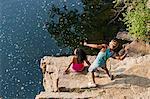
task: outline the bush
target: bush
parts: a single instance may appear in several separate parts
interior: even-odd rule
[[[150,27],[148,26],[150,23],[150,9],[146,6],[147,2],[147,0],[135,0],[128,2],[126,0],[127,9],[125,13],[123,13],[124,18],[123,20],[126,25],[130,35],[136,39],[145,40],[149,40],[150,38],[149,39],[150,33]]]

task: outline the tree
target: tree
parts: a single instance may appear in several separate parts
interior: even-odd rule
[[[65,4],[63,8],[60,8],[55,5],[52,6],[49,12],[49,19],[47,23],[47,28],[52,37],[54,37],[58,44],[59,45],[63,47],[69,47],[74,48],[78,46],[80,41],[83,40],[87,39],[92,40],[98,40],[103,39],[104,35],[107,34],[111,36],[112,37],[114,30],[116,33],[116,29],[117,27],[112,25],[108,26],[107,24],[109,20],[113,17],[114,12],[111,9],[113,6],[111,2],[111,0],[109,0],[109,2],[106,0],[92,0],[94,1],[88,0],[82,0],[83,6],[83,11],[79,13],[80,12],[76,9],[70,10]]]
[[[49,15],[50,19],[48,23],[47,24],[48,30],[50,34],[54,37],[58,44],[58,45],[63,47],[70,46],[74,46],[78,44],[76,43],[80,41],[80,40],[85,38],[86,36],[83,34],[82,30],[80,14],[79,15],[78,10],[74,9],[75,10],[68,10],[66,6],[65,6],[61,9],[59,8],[54,5],[53,5],[51,10],[50,11]]]
[[[127,27],[127,31],[128,29],[129,33],[133,38],[143,40],[148,40],[146,41],[150,40],[150,36],[149,38],[150,34],[150,10],[147,5],[147,1],[149,0],[125,0],[124,2],[125,6],[127,6],[126,12],[124,13],[123,14],[124,18],[123,21],[126,25]],[[116,0],[119,2],[120,2],[120,0]],[[117,4],[119,4],[118,2]]]

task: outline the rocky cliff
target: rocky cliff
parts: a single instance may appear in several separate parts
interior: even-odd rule
[[[100,75],[96,78],[96,82],[99,86],[95,88],[88,88],[87,86],[88,80],[86,75],[88,66],[85,64],[87,66],[83,72],[81,73],[75,73],[63,74],[63,73],[65,69],[68,65],[72,57],[73,56],[65,57],[57,57],[45,56],[44,58],[44,62],[42,58],[41,64],[48,64],[46,70],[49,71],[44,74],[43,85],[45,89],[46,90],[35,97],[37,99],[58,98],[87,98],[114,99],[150,99],[150,62],[149,45],[143,45],[144,43],[135,42],[135,41],[127,45],[131,47],[129,47],[129,52],[128,57],[121,61],[121,60],[112,59],[110,58],[107,62],[107,66],[110,71],[115,77],[116,78],[112,81],[111,81],[103,70],[102,69]],[[58,86],[60,91],[56,90],[52,90],[53,87],[58,87],[55,85],[57,82],[58,77],[59,79]],[[88,60],[92,63],[95,58],[95,56],[88,56]],[[51,66],[54,70],[50,69]],[[54,71],[53,73],[51,72]]]

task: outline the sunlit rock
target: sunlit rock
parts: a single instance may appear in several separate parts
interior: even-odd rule
[[[51,66],[59,68],[58,75],[54,75],[59,78],[59,86],[60,92],[55,92],[49,91],[51,87],[49,86],[52,81],[50,82],[49,73],[44,76],[46,80],[49,80],[44,86],[46,90],[35,97],[35,99],[56,98],[93,98],[110,99],[110,97],[116,99],[122,99],[126,98],[139,99],[142,97],[144,99],[148,99],[149,96],[150,98],[150,92],[149,88],[150,80],[149,76],[150,74],[150,54],[146,54],[148,55],[140,56],[127,57],[123,60],[118,60],[110,58],[108,62],[107,61],[107,66],[110,72],[115,76],[115,80],[111,81],[106,74],[103,70],[99,70],[101,74],[100,77],[96,78],[96,82],[98,85],[98,87],[93,89],[94,88],[87,88],[88,81],[87,77],[87,73],[83,72],[84,73],[72,73],[64,75],[62,74],[69,63],[72,57],[73,56],[65,57],[54,57],[48,56],[44,57],[45,61],[41,60],[42,63],[47,61],[46,65],[48,63],[47,67],[52,67],[49,65],[53,65]],[[95,56],[88,56],[88,60],[92,63],[95,58]],[[45,68],[50,71],[51,69]],[[86,63],[85,66],[89,66]]]
[[[43,75],[43,84],[45,91],[55,92],[58,91],[58,85],[59,75],[58,77],[59,71],[59,67],[57,66],[58,64],[54,61],[53,60],[51,57],[46,56],[42,58],[41,61],[40,67],[41,67]]]
[[[129,32],[123,31],[125,32],[118,32],[116,38],[124,40],[133,41],[133,37],[132,39],[131,36],[127,33]]]
[[[150,45],[146,43],[143,41],[134,41],[129,44],[125,46],[127,47],[129,51],[129,55],[132,56],[136,56],[140,55],[138,56],[148,54],[150,53]]]
[[[41,59],[41,65],[40,65],[44,75],[43,76],[43,84],[45,91],[36,96],[36,99],[45,98],[93,98],[110,99],[110,97],[116,99],[125,98],[140,99],[141,97],[144,99],[148,99],[150,96],[150,92],[149,88],[150,84],[150,76],[149,78],[150,72],[150,45],[142,41],[135,41],[135,40],[128,44],[125,44],[124,47],[128,49],[128,53],[126,58],[123,60],[118,60],[111,58],[108,60],[106,65],[111,74],[115,75],[115,80],[112,81],[108,79],[108,77],[105,72],[101,69],[100,68],[100,73],[99,78],[96,78],[96,82],[98,85],[98,87],[94,89],[87,88],[88,81],[87,74],[87,69],[86,69],[81,73],[72,73],[72,72],[69,74],[63,75],[64,70],[66,69],[70,62],[72,58],[72,56],[67,57],[67,56],[62,57],[58,57],[46,56]],[[92,64],[96,56],[90,56],[89,54],[88,59]],[[59,77],[59,81],[58,86],[56,85]],[[88,68],[88,64],[85,64],[85,67]],[[50,72],[54,72],[53,75],[49,74]],[[59,89],[59,93],[55,91]]]

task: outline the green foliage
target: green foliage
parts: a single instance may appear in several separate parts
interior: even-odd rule
[[[50,15],[49,19],[50,18],[49,22],[47,24],[49,33],[54,37],[57,42],[58,45],[64,47],[70,46],[71,47],[76,45],[80,45],[76,43],[78,42],[86,37],[83,33],[83,32],[80,20],[81,20],[80,15],[76,9],[72,10],[68,10],[65,5],[64,8],[61,9],[53,5],[51,10],[49,14]]]
[[[108,21],[115,15],[112,14],[114,14],[111,9],[113,5],[111,4],[113,3],[106,3],[102,0],[93,0],[95,1],[87,0],[82,0],[83,6],[83,11],[79,13],[80,12],[76,9],[71,10],[64,5],[64,7],[62,8],[60,8],[55,5],[52,6],[49,13],[49,19],[47,23],[47,27],[48,31],[51,35],[57,42],[59,46],[65,47],[69,47],[74,48],[79,46],[79,42],[86,39],[91,40],[91,41],[103,39],[104,34],[110,35],[112,36],[113,32],[111,31],[116,32],[116,26],[107,26]]]
[[[119,6],[121,6],[128,0],[114,0],[113,3],[115,4],[114,7],[115,8]]]
[[[148,21],[150,21],[150,9],[148,9],[146,5],[147,1],[148,0],[134,0],[131,2],[126,3],[126,4],[128,7],[126,13],[123,14],[125,18],[124,18],[123,22],[124,21],[127,26],[128,30],[131,35],[132,36],[136,39],[142,39],[140,40],[148,39],[149,34],[150,36],[150,31],[148,27]]]

